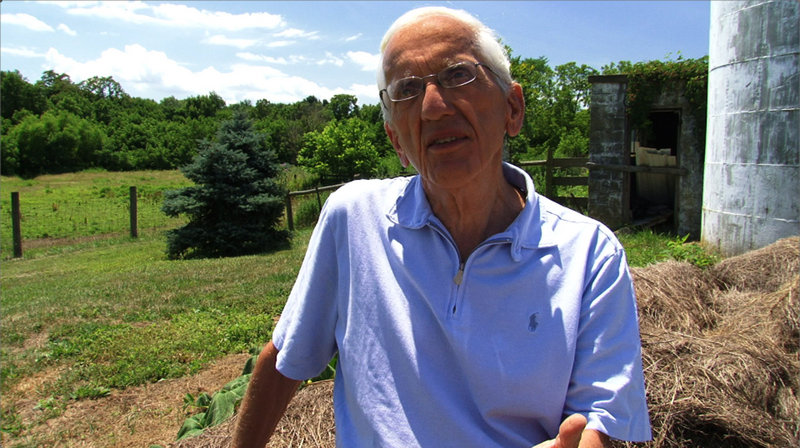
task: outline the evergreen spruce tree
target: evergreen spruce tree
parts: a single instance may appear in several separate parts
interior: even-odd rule
[[[282,215],[285,190],[277,181],[278,168],[275,152],[263,143],[267,140],[254,130],[245,112],[237,111],[231,120],[222,123],[214,142],[202,141],[197,154],[191,163],[181,168],[186,177],[193,181],[195,185],[166,193],[162,209],[169,216],[188,215],[189,223],[167,233],[167,253],[170,258],[207,257],[219,257],[261,253],[283,247],[288,241],[289,233],[276,227]]]

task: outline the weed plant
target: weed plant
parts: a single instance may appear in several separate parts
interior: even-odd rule
[[[620,241],[625,249],[629,265],[635,267],[642,267],[668,260],[686,261],[702,268],[708,268],[720,260],[720,256],[700,243],[688,241],[688,235],[681,237],[655,232],[650,229],[644,229],[632,232],[628,231],[618,233]]]
[[[325,202],[330,195],[330,191],[320,192],[319,200],[315,195],[302,196],[304,197],[298,199],[296,209],[297,210],[294,217],[295,221],[295,226],[301,228],[314,226],[318,219],[321,211],[320,204],[324,205]]]

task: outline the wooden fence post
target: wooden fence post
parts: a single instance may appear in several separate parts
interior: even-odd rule
[[[548,147],[546,163],[545,168],[545,196],[550,199],[555,199],[556,195],[556,189],[553,181],[554,175],[554,152],[552,147]]]
[[[21,214],[19,196],[19,192],[11,192],[12,214],[12,223],[13,245],[13,253],[15,258],[19,258],[22,257],[21,219]]]
[[[138,224],[137,209],[138,205],[137,198],[137,186],[130,186],[130,234],[132,238],[138,238]]]
[[[291,199],[291,195],[290,193],[286,195],[286,211],[288,227],[290,231],[294,231],[293,218]]]

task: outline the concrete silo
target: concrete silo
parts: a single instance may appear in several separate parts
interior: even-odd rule
[[[710,1],[710,27],[708,121],[703,192],[702,238],[725,255],[734,255],[765,246],[781,238],[800,234],[800,3],[796,0],[754,0],[730,2]]]

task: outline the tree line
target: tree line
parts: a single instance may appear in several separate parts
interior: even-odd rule
[[[355,96],[342,94],[325,101],[312,96],[291,104],[273,103],[265,99],[228,104],[216,92],[180,99],[171,96],[158,101],[130,96],[113,77],[94,77],[76,83],[67,75],[46,70],[38,81],[30,82],[15,70],[0,72],[0,116],[2,120],[2,150],[0,168],[1,174],[29,177],[47,173],[61,173],[97,168],[113,171],[179,168],[191,162],[202,142],[212,141],[221,125],[239,111],[245,113],[267,148],[274,152],[277,163],[301,165],[318,176],[334,180],[393,175],[402,169],[385,134],[379,105],[359,105]],[[586,155],[588,150],[590,87],[588,77],[595,74],[634,71],[654,64],[622,62],[604,67],[600,70],[573,62],[551,67],[546,58],[524,58],[512,55],[511,74],[523,87],[526,103],[526,119],[521,134],[508,142],[508,154],[511,161],[541,159],[549,153],[561,158]],[[671,66],[688,62],[703,66],[707,60],[679,60],[665,63]]]
[[[0,166],[3,175],[35,176],[39,174],[71,172],[91,168],[100,168],[112,171],[178,168],[190,162],[203,141],[212,141],[222,122],[231,119],[236,110],[245,111],[265,140],[266,145],[275,151],[280,163],[296,164],[300,158],[310,164],[313,156],[314,137],[318,134],[337,134],[336,130],[325,130],[331,122],[357,129],[363,141],[371,146],[371,152],[381,154],[392,150],[383,133],[379,105],[358,105],[353,95],[337,95],[329,100],[320,100],[312,95],[294,104],[281,104],[262,99],[253,104],[249,101],[228,105],[216,92],[182,99],[167,97],[158,102],[128,95],[120,84],[111,77],[94,77],[78,83],[73,83],[68,74],[58,74],[49,69],[38,81],[31,83],[17,71],[0,72],[0,84],[3,150]]]

